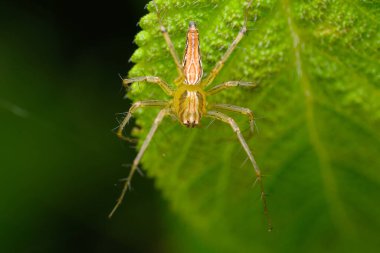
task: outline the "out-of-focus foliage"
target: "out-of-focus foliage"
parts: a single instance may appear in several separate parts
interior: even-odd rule
[[[324,252],[373,251],[379,247],[380,209],[378,198],[380,191],[380,137],[378,129],[380,125],[380,47],[380,5],[374,1],[344,0],[322,0],[302,1],[280,0],[255,0],[249,12],[248,33],[226,64],[214,84],[229,80],[257,81],[259,88],[254,90],[232,89],[210,98],[210,103],[215,101],[248,107],[254,110],[259,131],[248,141],[266,177],[264,182],[269,195],[268,202],[275,229],[272,233],[267,233],[257,186],[252,189],[254,173],[231,129],[222,123],[204,120],[200,129],[187,129],[170,119],[165,120],[143,158],[144,167],[176,211],[184,218],[194,231],[218,252]],[[201,0],[196,1],[156,0],[177,52],[183,52],[188,21],[196,21],[200,32],[204,66],[206,74],[228,47],[240,29],[243,19],[244,0],[217,1]],[[141,19],[140,24],[143,30],[135,37],[139,48],[131,58],[136,64],[129,76],[157,75],[171,83],[176,77],[175,67],[160,32],[155,10],[150,3],[150,13]],[[127,96],[135,100],[154,99],[168,99],[153,85],[135,83]],[[137,122],[142,128],[133,132],[142,142],[157,112],[151,108],[137,112]],[[245,118],[234,115],[243,129],[249,128]]]
[[[122,99],[123,93],[120,79],[116,73],[126,73],[128,58],[132,52],[131,42],[137,29],[135,24],[144,11],[142,5],[134,8],[124,1],[89,5],[85,3],[47,0],[21,4],[17,1],[1,1],[0,6],[0,216],[0,252],[28,252],[32,253],[85,252],[167,252],[165,240],[165,229],[161,227],[162,220],[161,206],[149,180],[138,178],[133,182],[137,190],[129,195],[128,201],[110,221],[107,217],[119,193],[120,180],[128,173],[128,169],[120,165],[130,163],[135,153],[133,149],[119,140],[112,130],[117,124],[115,113],[127,111],[129,102]],[[124,17],[126,7],[136,12],[128,18],[136,20],[126,28]],[[116,15],[116,5],[120,10],[120,15]],[[97,19],[102,14],[102,19]]]

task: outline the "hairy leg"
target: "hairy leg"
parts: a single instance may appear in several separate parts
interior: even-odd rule
[[[114,213],[117,209],[121,203],[129,187],[134,174],[141,159],[152,139],[159,125],[162,121],[162,120],[166,115],[170,114],[170,109],[165,108],[160,111],[155,119],[153,124],[150,130],[139,151],[136,157],[133,162],[131,170],[126,180],[122,191],[120,196],[117,200],[116,204],[112,210],[109,215],[110,219]]]
[[[212,95],[217,93],[223,90],[233,87],[240,87],[238,86],[247,87],[257,87],[257,83],[238,81],[229,81],[215,86],[208,90],[207,93],[208,95]]]
[[[244,16],[244,22],[238,34],[223,56],[222,57],[220,61],[218,61],[212,70],[207,78],[204,83],[201,84],[205,87],[206,87],[211,84],[214,79],[222,68],[225,63],[237,46],[239,42],[240,42],[247,30],[248,12],[249,9],[253,1],[254,0],[250,0],[247,5],[245,9]]]
[[[144,81],[155,84],[159,85],[159,86],[166,94],[171,96],[173,95],[173,91],[166,82],[164,82],[161,78],[153,76],[144,76],[140,77],[136,77],[127,79],[123,79],[123,86],[127,88],[129,85],[130,84],[136,82],[144,82]]]
[[[179,79],[183,79],[184,77],[183,73],[183,69],[178,56],[175,49],[173,44],[167,31],[162,22],[160,12],[156,3],[155,0],[153,0],[153,4],[155,7],[158,19],[160,25],[160,29],[162,33],[167,45],[175,63],[177,70],[177,71],[179,75]]]
[[[272,228],[271,220],[268,211],[266,200],[266,196],[264,192],[264,188],[262,180],[262,175],[260,170],[248,145],[245,140],[242,134],[240,129],[234,120],[230,117],[222,113],[215,111],[208,111],[206,115],[204,116],[213,118],[224,122],[230,125],[233,130],[236,134],[252,165],[254,169],[256,175],[256,179],[260,186],[261,194],[261,198],[263,203],[264,213],[266,215],[268,222],[268,229],[271,230]]]
[[[168,102],[164,101],[152,100],[148,100],[150,101],[139,101],[134,103],[130,108],[127,114],[120,125],[117,132],[117,136],[122,139],[128,141],[130,141],[130,137],[129,139],[128,137],[123,135],[123,130],[135,111],[139,108],[146,107],[164,107],[168,105]]]
[[[250,129],[253,134],[254,130],[254,117],[253,113],[250,109],[234,105],[226,104],[211,104],[209,107],[212,109],[216,109],[229,111],[239,113],[244,115],[248,117],[250,126]]]

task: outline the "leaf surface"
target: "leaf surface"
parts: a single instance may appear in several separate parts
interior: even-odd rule
[[[380,125],[380,30],[379,19],[380,4],[375,1],[314,0],[308,1],[276,0],[254,1],[249,13],[248,32],[213,83],[214,85],[229,80],[256,81],[260,86],[255,89],[234,88],[208,98],[209,103],[227,103],[250,108],[254,111],[258,130],[253,137],[249,137],[247,118],[232,114],[248,138],[248,142],[264,174],[264,182],[268,195],[268,204],[275,228],[273,233],[267,233],[258,187],[252,187],[255,179],[253,168],[246,160],[246,156],[230,127],[223,123],[203,119],[201,128],[187,129],[169,117],[163,122],[144,156],[142,163],[148,174],[156,179],[156,184],[177,213],[217,252],[285,252],[289,251],[312,252],[343,252],[380,247],[376,235],[380,226],[378,198],[380,191],[380,135],[378,130]],[[199,30],[205,76],[235,38],[243,22],[245,1],[199,0],[195,1],[157,0],[163,19],[179,56],[184,51],[185,36],[189,21],[196,21]],[[129,72],[130,77],[150,75],[159,76],[174,86],[176,68],[161,34],[153,5],[147,6],[150,11],[140,22],[142,30],[135,38],[139,48],[132,57],[135,67]],[[152,84],[135,83],[127,95],[134,101],[152,99],[170,99]],[[134,132],[142,143],[158,111],[154,109],[144,109],[136,113],[138,128]]]

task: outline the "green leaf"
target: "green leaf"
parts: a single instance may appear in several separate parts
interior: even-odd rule
[[[234,88],[208,98],[209,103],[216,102],[233,104],[250,108],[255,112],[258,131],[248,142],[264,174],[264,182],[268,195],[268,203],[275,230],[271,233],[267,232],[258,187],[252,187],[255,177],[250,163],[244,163],[246,156],[231,128],[226,124],[203,119],[201,128],[187,129],[169,117],[163,122],[144,156],[142,164],[173,208],[202,239],[217,252],[345,252],[379,248],[380,208],[378,204],[380,191],[380,133],[380,65],[380,5],[377,1],[315,0],[306,1],[278,0],[255,0],[249,12],[248,32],[213,83],[231,80],[243,80],[259,82],[259,89]],[[156,0],[177,52],[182,54],[185,44],[185,36],[189,21],[196,20],[199,31],[204,68],[206,75],[236,36],[243,22],[245,0],[186,0]],[[156,75],[172,83],[176,77],[176,69],[160,31],[153,4],[149,4],[150,13],[140,20],[142,31],[135,37],[138,47],[131,60],[136,64],[128,75],[132,76]],[[133,100],[168,99],[159,89],[149,84],[135,83],[127,95]],[[157,113],[157,109],[143,109],[136,114],[139,129],[134,132],[140,139],[141,144]],[[246,118],[232,114],[243,130],[249,129]]]

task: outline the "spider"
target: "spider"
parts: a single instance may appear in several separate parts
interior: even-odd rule
[[[123,120],[118,129],[117,134],[121,139],[130,140],[129,138],[123,135],[123,130],[135,111],[139,108],[148,107],[157,107],[161,108],[152,125],[136,157],[133,162],[130,173],[125,182],[122,192],[109,216],[110,218],[121,203],[131,182],[132,178],[143,155],[151,141],[158,127],[165,116],[172,115],[183,125],[190,128],[198,126],[202,117],[212,118],[228,124],[236,134],[252,165],[256,176],[256,182],[260,184],[261,198],[263,203],[264,213],[268,220],[269,229],[271,227],[271,223],[268,213],[261,172],[247,143],[234,119],[217,110],[221,110],[239,113],[247,116],[250,124],[250,129],[253,133],[254,125],[254,116],[250,109],[228,104],[207,104],[207,97],[229,88],[241,86],[248,87],[255,87],[255,83],[239,81],[230,81],[208,88],[220,71],[225,63],[247,31],[248,12],[253,0],[248,0],[244,13],[244,22],[239,32],[227,50],[211,71],[207,78],[202,80],[203,71],[200,48],[199,35],[195,22],[191,21],[188,26],[186,45],[183,60],[181,64],[168,32],[164,26],[156,2],[153,0],[153,4],[155,8],[161,32],[165,40],[172,57],[175,63],[178,74],[178,78],[174,80],[176,88],[172,89],[166,82],[159,77],[155,76],[145,76],[123,79],[123,86],[128,87],[131,83],[138,82],[145,82],[158,85],[165,93],[172,98],[168,101],[151,100],[135,102],[130,108],[126,116]]]

